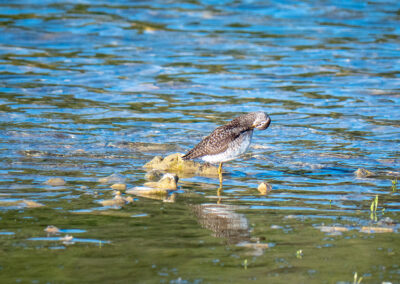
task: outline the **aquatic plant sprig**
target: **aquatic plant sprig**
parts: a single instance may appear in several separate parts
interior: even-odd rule
[[[360,284],[363,278],[363,277],[358,278],[358,275],[356,271],[354,274],[354,277],[353,284]]]
[[[376,210],[377,212],[378,202],[378,195],[376,195],[374,200],[371,203],[370,210],[371,214],[370,212],[370,218],[371,220],[376,222],[377,221]]]
[[[398,183],[397,178],[393,180],[391,180],[392,184],[391,189],[392,187],[392,191],[393,193],[397,191],[397,185]]]
[[[372,202],[370,208],[371,213],[375,213],[375,215],[377,210],[378,204],[378,195],[376,195],[374,200]]]
[[[371,203],[370,208],[370,219],[376,222],[377,220],[378,205],[379,199],[378,195],[377,194]],[[382,208],[381,212],[382,214],[383,215],[385,211],[385,208]]]

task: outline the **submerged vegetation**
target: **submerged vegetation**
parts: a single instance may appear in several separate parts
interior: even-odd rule
[[[354,274],[353,284],[360,284],[363,278],[364,277],[358,277],[358,273],[356,271]]]
[[[398,188],[397,189],[398,185],[398,181],[397,178],[391,181],[392,183],[391,187],[392,189],[393,194],[395,192],[397,192]]]

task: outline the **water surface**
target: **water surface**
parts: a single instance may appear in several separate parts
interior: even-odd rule
[[[399,187],[391,183],[399,177],[400,107],[400,4],[396,1],[259,1],[49,1],[16,1],[0,3],[0,249],[0,277],[5,282],[61,283],[66,282],[213,283],[217,282],[256,283],[351,283],[355,272],[369,283],[400,282],[399,251]],[[218,178],[197,176],[181,177],[175,203],[139,197],[122,208],[104,208],[98,202],[112,197],[111,184],[101,184],[98,179],[112,175],[129,187],[142,186],[145,181],[143,165],[155,156],[187,151],[216,127],[245,112],[263,110],[271,116],[272,124],[267,130],[255,132],[251,150],[240,159],[226,163],[222,196],[217,196]],[[260,195],[256,187],[262,182],[271,183],[273,191],[267,196]],[[55,187],[45,184],[48,178],[61,177],[67,184]],[[359,167],[374,172],[371,177],[357,177],[354,173]],[[44,231],[49,224],[60,228],[59,234],[49,235]],[[378,195],[378,210],[371,214],[370,205]],[[371,228],[388,228],[391,232],[367,231]],[[75,242],[62,239],[71,234]]]

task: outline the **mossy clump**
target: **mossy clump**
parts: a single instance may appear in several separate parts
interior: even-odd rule
[[[162,200],[169,200],[168,196],[175,191],[178,187],[177,183],[179,178],[176,174],[166,173],[158,182],[149,182],[145,183],[143,187],[135,187],[126,191],[126,193],[144,197]]]
[[[23,199],[25,200],[6,201],[4,201],[0,200],[0,206],[3,207],[12,207],[29,208],[36,208],[46,206],[42,204],[32,200],[27,200]]]
[[[258,191],[261,193],[259,194],[266,195],[272,191],[272,186],[269,184],[265,182],[261,182],[263,183],[260,183],[258,187]]]
[[[115,190],[121,191],[125,191],[126,189],[126,184],[122,183],[116,183],[112,185],[111,184],[111,188]]]
[[[144,186],[158,189],[169,190],[176,190],[177,188],[177,183],[179,179],[177,175],[173,174],[167,173],[158,181],[156,182],[148,182],[144,184]]]
[[[61,232],[61,230],[55,226],[51,225],[47,226],[44,230],[46,233],[51,234],[60,234]]]
[[[167,156],[163,158],[159,156],[155,156],[152,160],[145,164],[144,167],[149,170],[170,171],[179,173],[188,174],[208,176],[218,176],[218,167],[207,164],[202,164],[189,160],[183,160],[182,158],[183,154],[179,153],[175,153]]]
[[[127,191],[128,194],[132,194],[137,196],[149,198],[159,200],[164,200],[168,199],[168,196],[171,191],[171,190],[162,189],[158,188],[144,187],[135,187],[128,190]]]
[[[66,184],[65,180],[61,178],[52,178],[48,179],[45,183],[46,185],[55,186],[62,186]]]
[[[130,203],[133,203],[134,199],[130,196],[122,196],[120,191],[116,191],[115,194],[114,198],[110,199],[107,199],[99,201],[100,204],[105,207],[108,206],[122,207],[123,206]]]
[[[372,177],[376,175],[375,173],[370,171],[363,168],[358,168],[354,173],[358,179],[359,178]]]
[[[156,181],[161,179],[163,175],[162,171],[158,170],[152,170],[148,171],[145,175],[145,179],[149,180],[150,181]]]

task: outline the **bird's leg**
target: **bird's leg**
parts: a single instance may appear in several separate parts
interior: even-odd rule
[[[222,187],[222,167],[223,163],[222,162],[219,164],[218,173],[219,177],[220,187]]]

